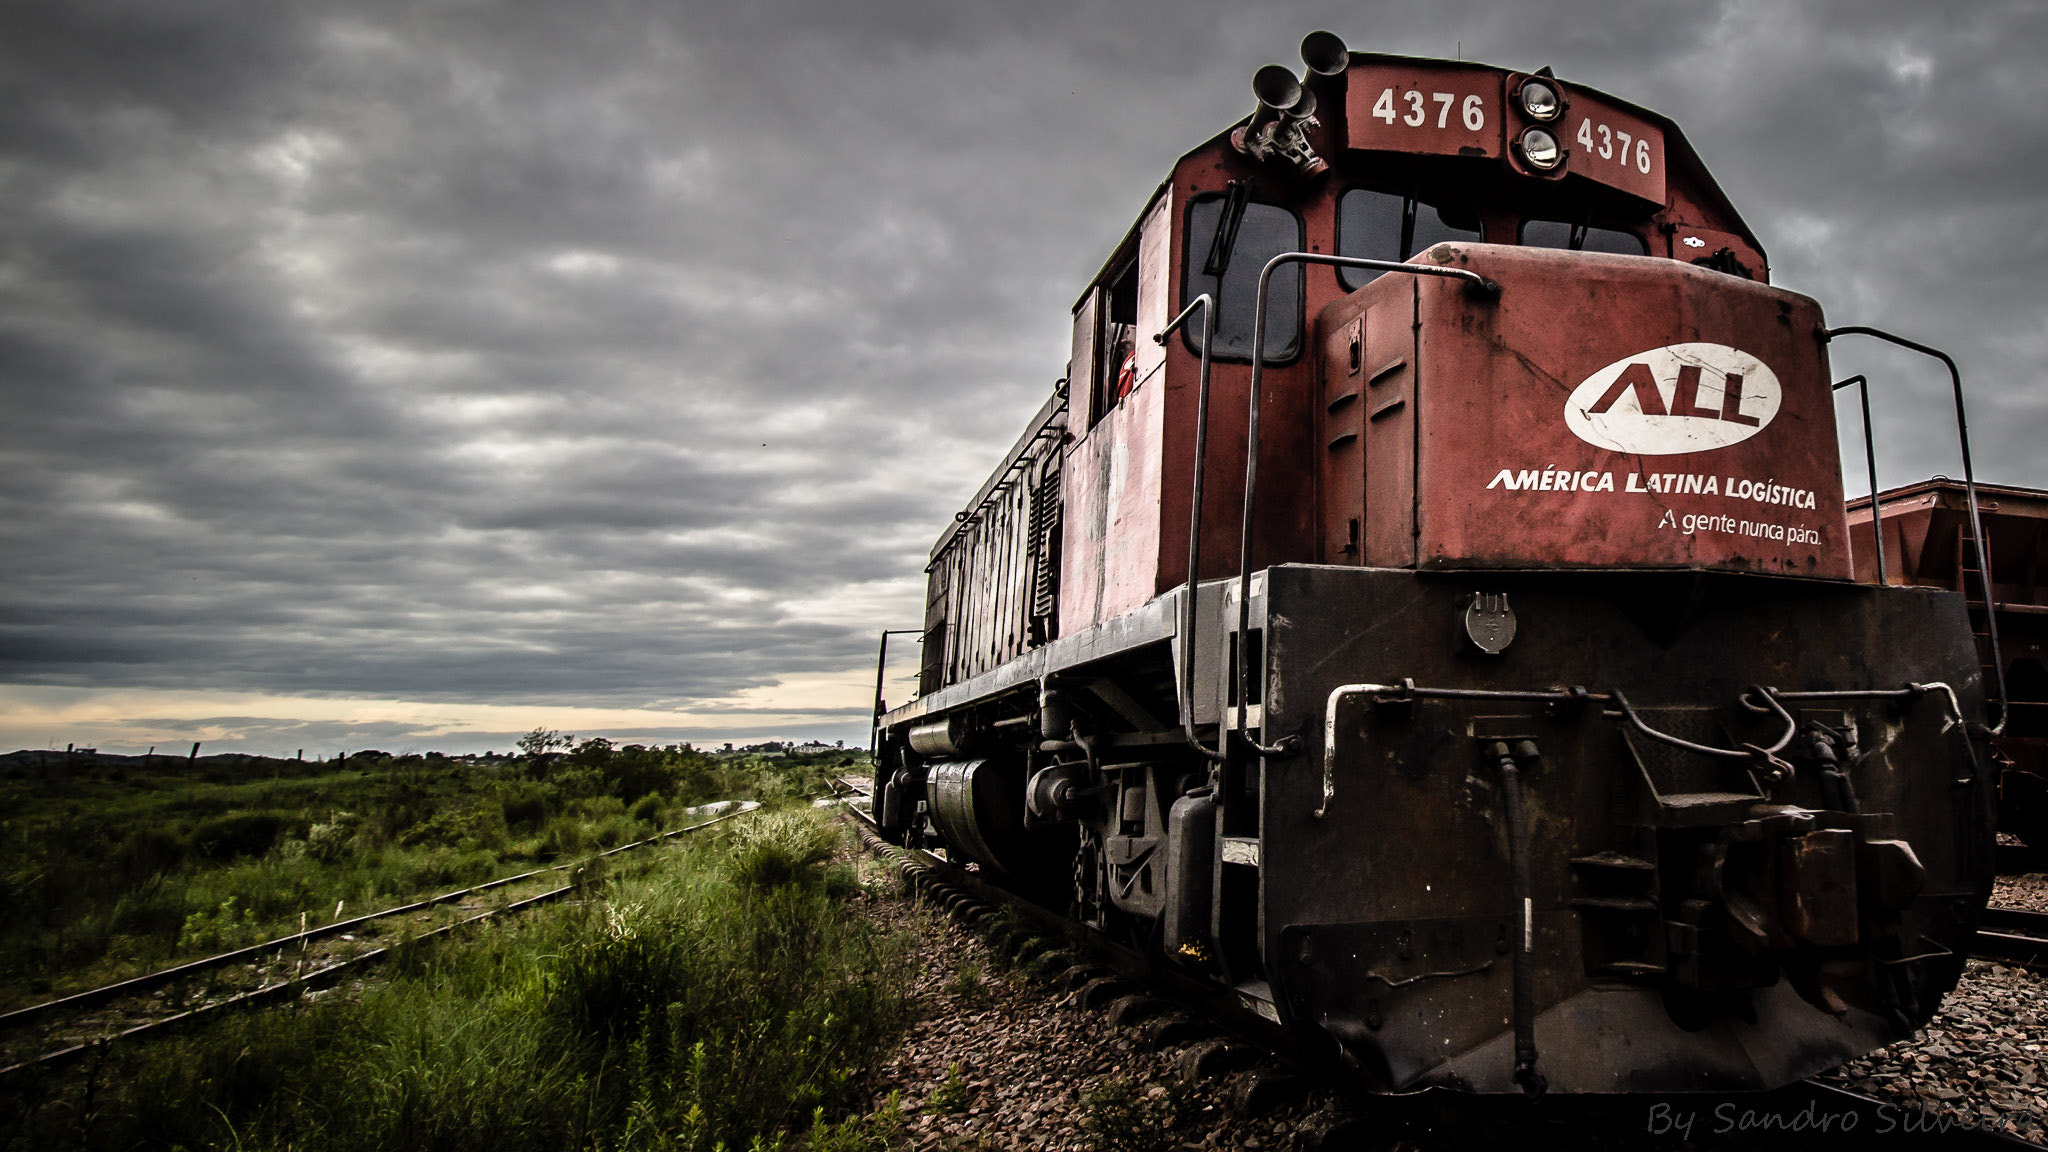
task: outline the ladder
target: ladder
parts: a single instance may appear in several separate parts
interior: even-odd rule
[[[1977,562],[1978,549],[1974,548],[1969,525],[1958,525],[1956,551],[1957,589],[1963,593],[1973,635],[1979,657],[1981,682],[1988,686],[1996,681],[1998,670],[1991,662],[1990,616],[1998,607],[1980,598],[1984,589],[1991,588],[1995,595],[1995,587],[1988,584]],[[1988,530],[1982,551],[1987,558],[1991,552]]]

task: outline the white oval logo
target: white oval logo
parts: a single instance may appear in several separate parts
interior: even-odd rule
[[[1591,444],[1621,452],[1645,455],[1671,455],[1715,450],[1744,441],[1770,424],[1782,405],[1782,390],[1776,375],[1755,356],[1722,344],[1697,342],[1671,345],[1634,354],[1598,370],[1575,388],[1565,406],[1566,423],[1574,434]]]

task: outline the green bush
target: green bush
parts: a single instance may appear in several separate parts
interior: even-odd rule
[[[220,816],[203,821],[193,831],[189,839],[194,853],[203,858],[218,861],[263,854],[269,850],[293,822],[282,813],[267,811],[251,811]]]
[[[565,856],[572,856],[582,853],[589,844],[585,828],[581,821],[572,817],[561,816],[551,819],[543,830],[539,859],[552,860]]]
[[[551,807],[547,790],[537,783],[522,781],[507,785],[500,793],[500,807],[503,820],[508,829],[530,832],[541,827],[548,818]]]
[[[743,885],[754,889],[823,882],[823,873],[817,867],[831,858],[837,845],[837,832],[808,811],[762,813],[741,824],[732,834],[732,875]]]
[[[636,821],[646,824],[659,826],[664,813],[664,804],[660,794],[650,792],[634,803],[630,810],[631,817]]]
[[[134,830],[123,840],[115,856],[115,867],[130,883],[136,883],[174,868],[185,860],[187,841],[162,828],[148,827]]]
[[[207,952],[215,952],[238,948],[257,940],[257,923],[254,909],[237,908],[238,897],[230,896],[215,908],[195,912],[186,917],[180,933],[179,947]]]
[[[315,824],[309,828],[306,839],[306,855],[317,861],[330,864],[342,860],[350,853],[353,817],[346,813],[340,813],[331,822]]]

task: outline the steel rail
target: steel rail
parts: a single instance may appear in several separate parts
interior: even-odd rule
[[[758,809],[758,803],[752,804],[698,823],[660,833],[571,862],[533,870],[432,897],[217,954],[0,1014],[0,1029],[20,1028],[54,1012],[91,1007],[242,961],[358,928],[376,921],[426,909],[525,880],[580,867],[591,862],[694,832]],[[50,1057],[45,1056],[1,1069],[0,1077]],[[525,907],[530,901],[517,901],[501,910]],[[240,1001],[257,993],[244,993],[221,1004]],[[439,934],[446,926],[418,938]],[[147,1029],[148,1024],[118,1035]],[[174,1019],[211,1009],[198,1009]],[[479,916],[454,923],[467,923]]]
[[[0,1080],[36,1067],[52,1068],[122,1040],[186,1025],[213,1013],[264,1005],[310,990],[332,985],[344,972],[365,968],[392,955],[396,950],[503,913],[520,911],[559,899],[577,888],[573,883],[458,920],[411,938],[405,943],[381,947],[358,956],[345,959],[298,976],[176,1014],[139,1024],[121,1031],[34,1057],[0,1069]]]
[[[1997,931],[2036,936],[2048,942],[2048,913],[2013,907],[1992,905],[1985,908],[1980,919],[1980,928],[1989,928]]]

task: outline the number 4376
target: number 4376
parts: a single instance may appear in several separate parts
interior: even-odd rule
[[[1632,165],[1641,173],[1648,174],[1652,168],[1648,139],[1632,137],[1629,133],[1586,119],[1581,121],[1576,136],[1577,142],[1590,154],[1604,160],[1611,159],[1624,166]]]
[[[1470,131],[1479,131],[1485,127],[1484,101],[1480,95],[1465,95],[1460,102],[1458,94],[1447,92],[1424,93],[1415,89],[1399,93],[1400,101],[1407,105],[1405,112],[1398,107],[1395,89],[1389,88],[1382,92],[1372,109],[1372,115],[1389,124],[1399,122],[1411,127],[1422,127],[1434,113],[1435,125],[1438,129],[1448,128],[1453,107],[1458,109],[1464,128]]]

